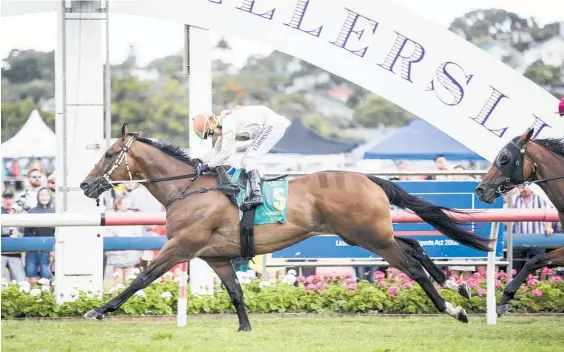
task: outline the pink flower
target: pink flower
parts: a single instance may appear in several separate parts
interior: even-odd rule
[[[480,278],[481,276],[480,272],[475,272],[473,275],[474,278]]]
[[[324,289],[325,285],[325,283],[321,281],[315,284],[316,289],[320,291]]]
[[[536,289],[532,291],[532,293],[534,296],[538,296],[539,297],[543,295],[543,292],[541,290],[537,289]]]
[[[319,280],[319,279],[317,275],[311,275],[307,277],[306,281],[309,283],[311,283],[315,284],[320,281]]]
[[[408,282],[404,282],[402,285],[403,290],[404,289],[408,289],[409,288],[413,285],[413,281],[406,281]]]
[[[387,293],[391,296],[392,296],[396,295],[399,291],[399,289],[395,286],[391,286],[393,287],[390,287]]]
[[[356,279],[354,279],[351,277],[352,278],[347,278],[346,281],[347,284],[354,283],[356,283]]]
[[[352,274],[346,274],[345,277],[345,279],[351,279],[352,278]]]
[[[536,276],[532,274],[529,274],[527,278],[528,280],[532,279],[536,279]]]
[[[464,282],[462,279],[458,278],[457,280],[456,278],[456,284],[460,285],[463,281]]]
[[[316,291],[317,289],[317,287],[313,284],[308,284],[304,289],[308,291]]]
[[[380,287],[385,287],[389,284],[384,280],[379,280],[381,281],[378,281],[377,285]]]
[[[527,285],[530,286],[535,286],[540,282],[536,279],[535,278],[527,280]]]
[[[303,276],[298,276],[296,279],[297,282],[305,282],[306,280],[307,279]]]
[[[503,272],[498,272],[496,276],[496,278],[501,279],[507,279],[508,276],[507,273]]]
[[[373,277],[375,280],[379,280],[384,278],[385,277],[385,273],[381,271],[377,271],[373,273]]]
[[[460,277],[456,274],[453,274],[448,278],[454,280],[458,280],[459,278]]]
[[[517,274],[517,273],[516,269],[512,269],[512,276],[518,275]]]
[[[502,287],[502,282],[500,280],[496,280],[495,283],[495,287]]]
[[[398,278],[399,281],[411,280],[410,279],[407,275],[408,274],[402,273],[401,273]]]
[[[481,297],[486,295],[487,293],[487,291],[483,289],[478,289],[477,291],[477,295]]]
[[[472,288],[477,288],[479,284],[478,285],[478,281],[474,278],[472,278],[467,281],[467,282],[471,289]]]
[[[549,275],[553,273],[552,269],[550,268],[546,268],[546,267],[542,269],[542,273],[547,274]]]
[[[549,281],[556,282],[562,282],[563,280],[562,276],[554,276],[550,278]]]
[[[355,283],[351,283],[349,284],[348,284],[347,288],[349,289],[347,290],[354,291],[357,289],[357,284]]]

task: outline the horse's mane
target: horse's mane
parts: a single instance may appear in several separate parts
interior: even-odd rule
[[[549,138],[545,139],[535,139],[534,142],[547,149],[559,155],[564,157],[564,138],[553,138],[547,139]]]
[[[203,162],[199,159],[189,157],[184,150],[178,146],[170,142],[164,141],[160,141],[151,139],[144,137],[139,136],[135,139],[140,142],[151,146],[176,159],[189,165],[190,166],[195,167]]]

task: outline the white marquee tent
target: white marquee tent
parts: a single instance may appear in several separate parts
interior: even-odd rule
[[[34,110],[30,115],[27,121],[15,135],[7,141],[1,144],[1,153],[3,158],[24,158],[28,157],[47,158],[56,156],[57,142],[55,134],[45,123],[37,110]]]

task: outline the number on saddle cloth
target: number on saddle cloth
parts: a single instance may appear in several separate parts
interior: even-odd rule
[[[285,223],[286,219],[288,199],[288,181],[286,177],[276,180],[264,180],[260,183],[264,201],[264,204],[256,208],[256,213],[254,221],[254,225],[281,223]],[[243,204],[243,200],[248,196],[250,189],[248,182],[248,178],[244,169],[238,169],[232,168],[227,172],[234,184],[238,184],[239,188],[239,192],[236,199],[239,207]],[[243,215],[243,211],[239,211],[241,221]]]
[[[281,178],[283,179],[262,181],[261,186],[264,202],[264,204],[244,211],[239,210],[240,218],[240,227],[241,257],[249,260],[253,258],[255,254],[254,241],[254,225],[281,223],[285,223],[287,210],[288,198],[288,181],[286,177]],[[244,200],[248,198],[250,190],[249,180],[244,169],[236,169],[232,168],[227,172],[231,177],[232,182],[240,187],[236,199],[240,210]]]

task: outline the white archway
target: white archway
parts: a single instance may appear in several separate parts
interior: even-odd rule
[[[424,119],[491,161],[507,141],[533,124],[541,136],[559,136],[564,129],[564,122],[556,113],[557,99],[540,87],[482,50],[451,32],[389,1],[342,0],[338,1],[310,0],[162,0],[158,1],[144,0],[140,1],[120,1],[111,4],[111,11],[176,21],[256,41],[309,62],[359,85]]]
[[[534,124],[542,137],[558,136],[564,128],[564,122],[555,114],[557,99],[540,87],[482,50],[451,32],[397,5],[385,0],[366,1],[360,0],[195,0],[110,0],[110,12],[158,18],[196,26],[255,41],[309,62],[359,85],[424,119],[481,155],[491,161],[503,144]],[[8,16],[57,10],[58,1],[25,1],[3,0],[3,15]]]

